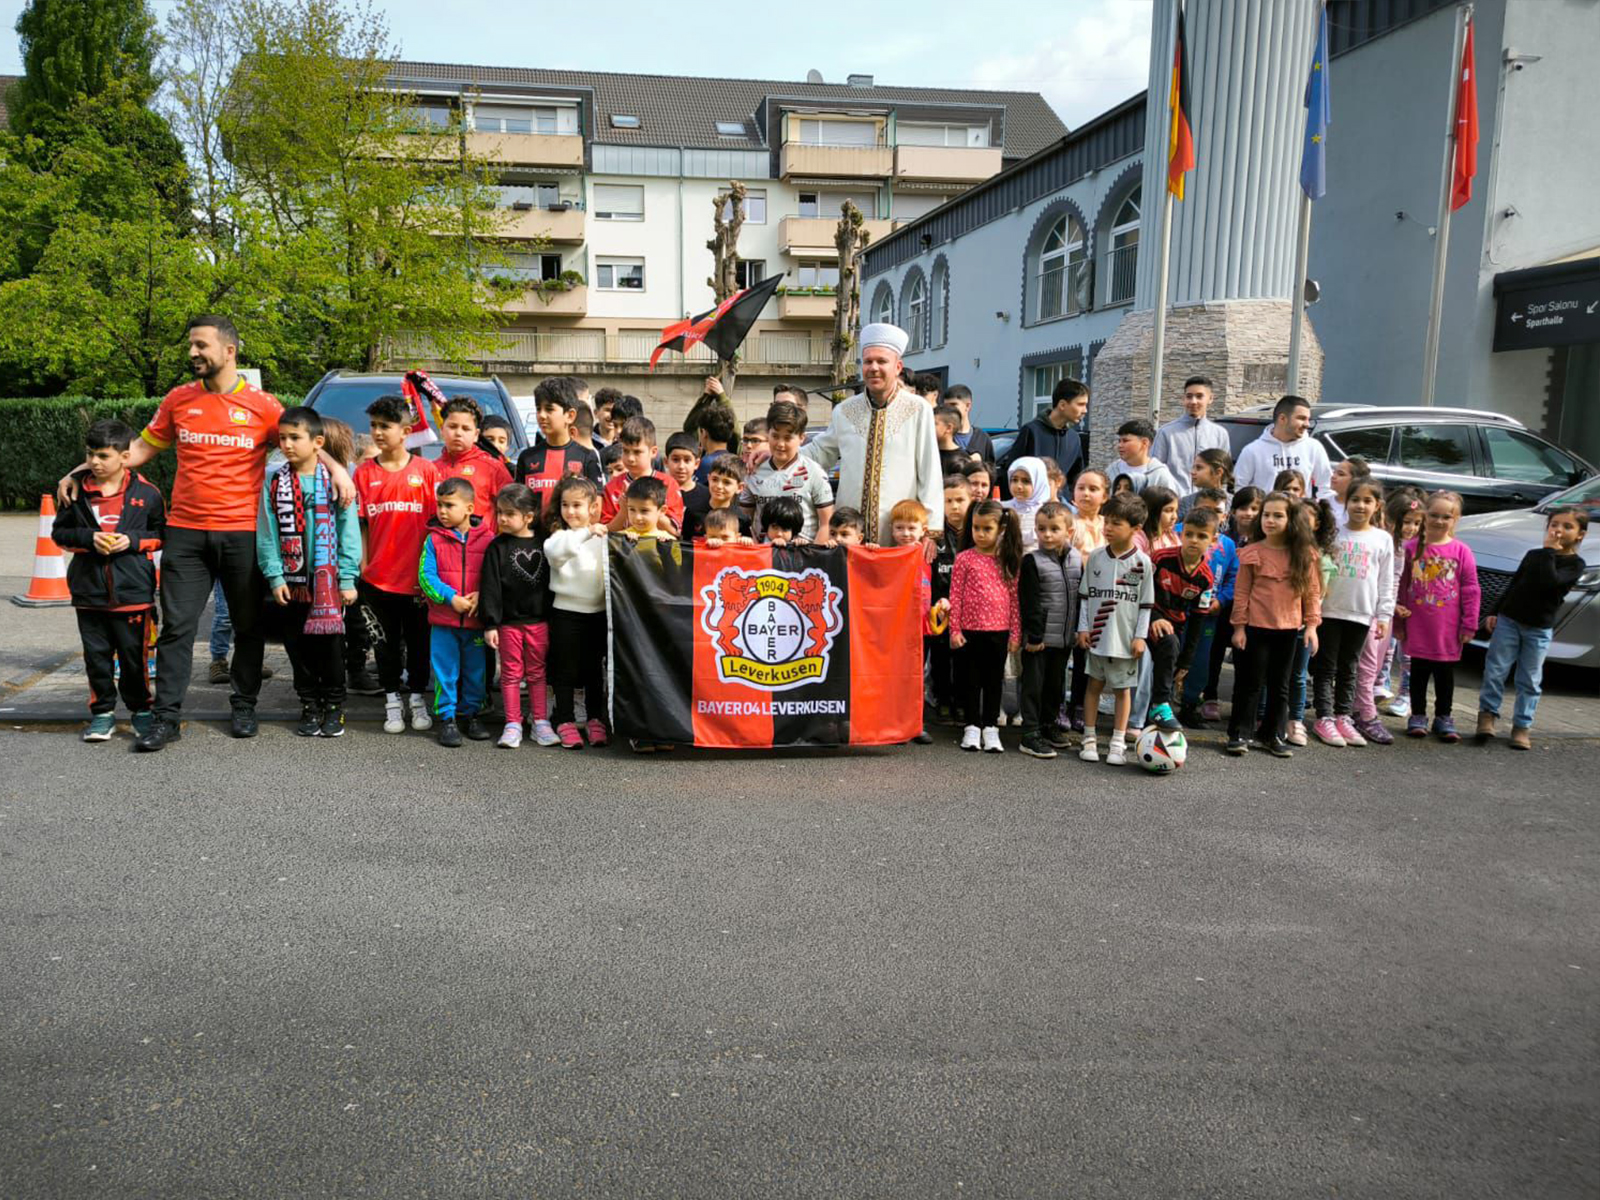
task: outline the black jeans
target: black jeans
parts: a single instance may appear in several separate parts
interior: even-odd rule
[[[257,566],[254,531],[209,531],[167,526],[161,562],[162,627],[157,643],[157,677],[154,711],[160,717],[177,721],[192,674],[194,644],[199,622],[217,579],[221,582],[233,626],[234,651],[231,663],[231,704],[253,707],[260,692],[264,643],[260,618],[267,585]]]
[[[1370,626],[1354,621],[1339,619],[1324,619],[1317,628],[1318,652],[1312,663],[1316,715],[1320,718],[1352,715],[1357,668],[1360,655],[1370,633]]]
[[[1021,657],[1022,666],[1020,684],[1023,725],[1025,731],[1044,735],[1057,723],[1065,694],[1072,653],[1065,647],[1048,647],[1036,652],[1030,652],[1024,647]]]
[[[130,713],[148,712],[152,703],[147,674],[146,641],[151,613],[149,609],[121,612],[78,608],[76,613],[91,696],[89,704],[91,715],[114,713],[119,692]],[[113,668],[120,661],[120,680]]]
[[[1235,686],[1229,724],[1229,739],[1245,738],[1255,723],[1261,689],[1265,686],[1267,697],[1266,715],[1258,728],[1258,735],[1265,741],[1284,738],[1289,705],[1289,690],[1298,634],[1298,629],[1275,630],[1258,627],[1246,627],[1246,649],[1235,654]]]
[[[293,670],[293,682],[296,693],[302,703],[325,707],[342,707],[346,699],[345,654],[345,638],[343,634],[304,634],[303,628],[311,606],[306,602],[292,602],[281,609],[284,622],[283,642]]]
[[[1170,705],[1174,689],[1173,682],[1182,654],[1184,643],[1180,632],[1158,637],[1152,637],[1147,641],[1152,661],[1152,668],[1149,709],[1164,704]]]
[[[929,664],[929,678],[936,707],[956,708],[958,702],[958,693],[955,682],[954,662],[956,657],[950,649],[947,635],[924,636],[924,645]]]
[[[962,630],[965,644],[958,653],[964,658],[966,680],[964,718],[967,724],[985,728],[997,726],[1001,703],[1009,634],[1007,630]]]
[[[575,688],[582,686],[585,693],[585,707],[589,720],[598,720],[610,729],[606,692],[607,618],[605,613],[579,613],[552,607],[549,613],[550,642],[546,666],[547,676],[556,696],[551,721],[556,726],[573,723],[575,719]]]
[[[347,609],[347,622],[363,625],[373,649],[380,685],[385,693],[409,692],[414,695],[427,696],[430,679],[430,640],[427,608],[417,596],[384,591],[363,580],[358,585],[358,608]]]
[[[1435,717],[1449,717],[1453,715],[1453,698],[1456,662],[1424,659],[1412,656],[1410,660],[1410,686],[1411,712],[1413,716],[1425,716],[1427,711],[1427,688],[1429,680],[1433,680],[1435,691]]]

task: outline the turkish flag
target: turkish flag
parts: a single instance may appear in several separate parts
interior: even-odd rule
[[[1472,182],[1477,170],[1477,147],[1479,131],[1474,55],[1474,23],[1468,22],[1457,88],[1455,112],[1455,134],[1450,207],[1453,212],[1471,199]]]

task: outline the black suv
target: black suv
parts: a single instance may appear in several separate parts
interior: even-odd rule
[[[1583,459],[1534,434],[1511,417],[1471,409],[1313,404],[1311,432],[1324,446],[1332,463],[1358,456],[1370,463],[1375,477],[1387,487],[1410,485],[1429,491],[1445,489],[1461,493],[1467,514],[1529,507],[1596,474],[1595,468]],[[1234,457],[1272,424],[1272,407],[1264,405],[1214,418],[1229,431]]]
[[[329,372],[312,387],[303,402],[323,416],[342,420],[360,434],[369,428],[366,407],[381,395],[401,393],[402,375],[398,373],[364,373],[336,370]],[[503,383],[496,377],[430,375],[446,396],[466,395],[479,403],[485,416],[499,415],[511,425],[511,458],[514,462],[518,452],[529,444],[521,416]],[[431,460],[442,454],[442,446],[434,441],[417,451]]]

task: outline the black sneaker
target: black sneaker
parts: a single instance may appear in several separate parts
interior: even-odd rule
[[[454,718],[441,718],[438,724],[437,740],[442,747],[451,748],[457,748],[463,746],[463,738],[459,727]]]
[[[295,731],[298,736],[307,737],[316,737],[322,735],[322,717],[317,705],[310,703],[303,703],[299,722]]]
[[[1045,735],[1045,740],[1053,747],[1058,750],[1072,748],[1072,735],[1070,729],[1064,724],[1055,724]]]
[[[337,738],[343,736],[345,729],[345,717],[342,707],[334,705],[324,711],[321,724],[320,736],[327,738]]]
[[[1178,720],[1183,727],[1190,729],[1204,730],[1210,727],[1200,708],[1185,706],[1178,711]]]
[[[158,752],[167,745],[181,739],[181,729],[177,721],[157,716],[148,730],[137,738],[134,745],[136,752]]]
[[[1022,738],[1019,745],[1020,752],[1033,757],[1043,759],[1053,759],[1057,757],[1057,750],[1043,737],[1036,733],[1029,733]]]
[[[229,733],[234,737],[242,739],[253,738],[258,735],[259,727],[254,704],[246,703],[233,703]]]
[[[1233,756],[1242,756],[1248,753],[1249,749],[1248,741],[1244,738],[1235,736],[1228,739],[1225,748],[1226,753]]]
[[[484,723],[479,716],[474,716],[467,719],[462,730],[466,738],[476,741],[482,741],[494,739],[495,735],[491,728]]]
[[[1268,751],[1274,758],[1293,758],[1294,752],[1287,741],[1281,738],[1274,738],[1267,746]]]
[[[350,673],[346,683],[346,690],[351,693],[359,695],[380,695],[383,690],[379,682],[370,670],[364,666]]]
[[[931,734],[930,735],[924,728],[911,740],[918,745],[925,745],[932,744],[934,740]]]

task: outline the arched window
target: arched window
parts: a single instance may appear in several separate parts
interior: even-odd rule
[[[1109,258],[1109,275],[1110,283],[1107,303],[1115,305],[1130,302],[1135,298],[1138,248],[1141,216],[1141,187],[1136,185],[1117,210],[1110,235]]]
[[[888,283],[882,283],[875,294],[870,320],[874,323],[893,323],[894,317],[894,304],[892,291]]]
[[[1076,314],[1085,306],[1080,294],[1086,271],[1086,241],[1083,226],[1071,213],[1061,216],[1046,234],[1039,251],[1036,289],[1036,311],[1038,320]]]
[[[942,257],[933,269],[930,293],[930,322],[929,345],[933,347],[942,347],[946,341],[948,294],[948,266]]]
[[[903,306],[904,326],[909,336],[908,353],[920,352],[924,347],[927,310],[927,290],[924,278],[919,270],[911,276],[906,285]]]

